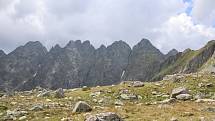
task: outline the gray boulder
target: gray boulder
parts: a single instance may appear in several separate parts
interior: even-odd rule
[[[90,105],[83,101],[80,101],[76,103],[74,109],[73,108],[73,113],[87,112],[93,111],[92,110],[92,109]]]
[[[94,116],[90,116],[84,121],[123,121],[116,113],[110,112],[106,112],[108,113],[103,113],[97,114]]]
[[[64,92],[62,88],[59,88],[59,89],[55,91],[55,98],[64,98],[65,97]]]
[[[181,87],[173,89],[171,94],[171,98],[176,98],[177,95],[182,94],[188,94],[189,93],[187,89],[184,87]]]
[[[144,83],[140,81],[135,81],[131,83],[131,86],[136,87],[143,87],[144,85]]]
[[[188,100],[192,99],[192,96],[189,94],[180,94],[176,96],[176,99],[181,100]]]

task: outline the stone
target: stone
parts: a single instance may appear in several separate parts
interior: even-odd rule
[[[167,99],[159,102],[157,103],[164,104],[172,103],[176,102],[176,99],[174,98],[169,98],[171,99]]]
[[[176,96],[176,99],[181,100],[185,100],[183,101],[188,100],[192,99],[192,96],[190,94],[180,94]]]
[[[65,91],[61,88],[60,88],[56,90],[55,93],[54,97],[57,98],[64,98],[65,97],[64,92]]]
[[[31,109],[30,107],[30,111],[42,111],[43,110],[43,106],[41,104],[38,104],[34,105]]]
[[[185,112],[180,116],[185,117],[193,116],[194,114],[190,112]]]
[[[215,100],[211,99],[198,99],[194,102],[200,103],[209,102],[215,102]]]
[[[213,87],[214,86],[213,83],[207,83],[205,86],[209,88],[209,87]]]
[[[27,116],[23,116],[18,119],[21,121],[28,119],[27,118]]]
[[[184,87],[180,87],[173,89],[171,94],[171,98],[176,98],[177,95],[182,94],[188,94],[188,90]]]
[[[196,99],[202,99],[206,97],[206,95],[202,93],[197,93],[194,97],[194,99],[198,100]]]
[[[76,113],[84,112],[88,112],[92,111],[92,109],[90,105],[83,101],[80,101],[76,103],[74,109],[73,108],[73,113],[78,112]]]
[[[173,117],[169,120],[172,121],[178,121],[178,119],[174,117]]]
[[[137,100],[138,98],[138,96],[133,94],[121,94],[120,97],[121,99],[126,100]]]
[[[82,91],[86,91],[90,90],[90,87],[84,86],[82,87]]]
[[[19,109],[14,109],[13,111],[7,110],[6,112],[6,116],[3,118],[6,120],[17,120],[17,117],[21,117],[26,115],[29,113],[27,111],[23,111]]]
[[[210,112],[211,112],[215,113],[215,107],[209,107],[204,109],[203,110],[203,111]]]
[[[105,112],[107,113],[102,113],[94,115],[89,115],[91,116],[87,117],[85,121],[123,121],[116,113],[110,112]]]
[[[135,81],[131,83],[131,86],[136,87],[143,87],[144,85],[144,83],[140,81]]]
[[[117,102],[116,100],[114,104],[118,106],[121,106],[125,104],[120,100],[117,100]]]
[[[43,91],[45,92],[41,92],[41,93],[36,96],[38,97],[49,97],[50,95],[50,91]]]

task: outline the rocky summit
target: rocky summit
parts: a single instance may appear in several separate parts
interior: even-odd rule
[[[18,90],[30,90],[38,86],[48,89],[55,89],[62,88],[66,89],[75,88],[86,86],[90,87],[95,86],[100,86],[118,84],[123,81],[139,81],[143,82],[150,81],[158,81],[163,79],[167,75],[182,73],[186,74],[198,72],[211,73],[215,73],[214,62],[214,57],[215,41],[210,41],[203,48],[196,50],[187,49],[183,52],[179,52],[173,48],[168,54],[164,54],[158,50],[148,39],[143,39],[132,48],[128,44],[121,40],[113,43],[107,47],[103,45],[97,49],[91,45],[90,41],[83,41],[79,40],[75,41],[71,40],[65,47],[61,47],[57,44],[48,51],[40,42],[29,42],[26,44],[17,48],[8,54],[6,54],[1,49],[0,54],[0,90],[9,93]]]

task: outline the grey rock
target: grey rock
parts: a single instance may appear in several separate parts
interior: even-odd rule
[[[60,88],[56,90],[55,93],[54,97],[57,98],[64,98],[65,97],[64,92],[65,91],[61,88]]]
[[[212,112],[214,113],[215,111],[215,107],[209,107],[204,109],[201,111]]]
[[[116,113],[110,112],[106,112],[108,113],[103,113],[97,114],[93,116],[94,115],[89,116],[85,121],[123,121]]]
[[[120,100],[117,100],[117,102],[116,100],[114,104],[118,106],[121,106],[125,104]]]
[[[171,98],[176,98],[177,95],[182,94],[188,94],[188,90],[184,87],[180,87],[173,89],[171,94]]]
[[[33,107],[28,110],[32,111],[42,111],[43,110],[43,106],[40,104],[36,104],[32,106]]]
[[[73,110],[74,114],[76,111],[77,113],[84,112],[88,112],[92,111],[92,109],[90,105],[83,101],[80,101],[76,103],[74,109]]]
[[[192,99],[192,95],[188,94],[180,94],[176,96],[176,99],[181,100],[185,100],[183,101],[188,100]]]
[[[134,94],[121,94],[120,97],[122,100],[137,100],[138,98],[138,96]]]
[[[131,83],[131,86],[136,87],[143,87],[144,85],[144,83],[140,81],[135,81]]]
[[[48,97],[52,94],[51,93],[50,91],[44,91],[46,92],[41,92],[41,93],[36,96],[38,97]]]

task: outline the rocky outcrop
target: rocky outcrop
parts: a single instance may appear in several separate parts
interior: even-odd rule
[[[142,39],[138,44],[134,46],[131,54],[129,57],[128,67],[126,69],[125,76],[125,80],[135,80],[142,81],[151,80],[154,75],[159,71],[159,68],[161,63],[164,59],[164,55],[156,48],[151,44],[149,40],[145,39]]]

